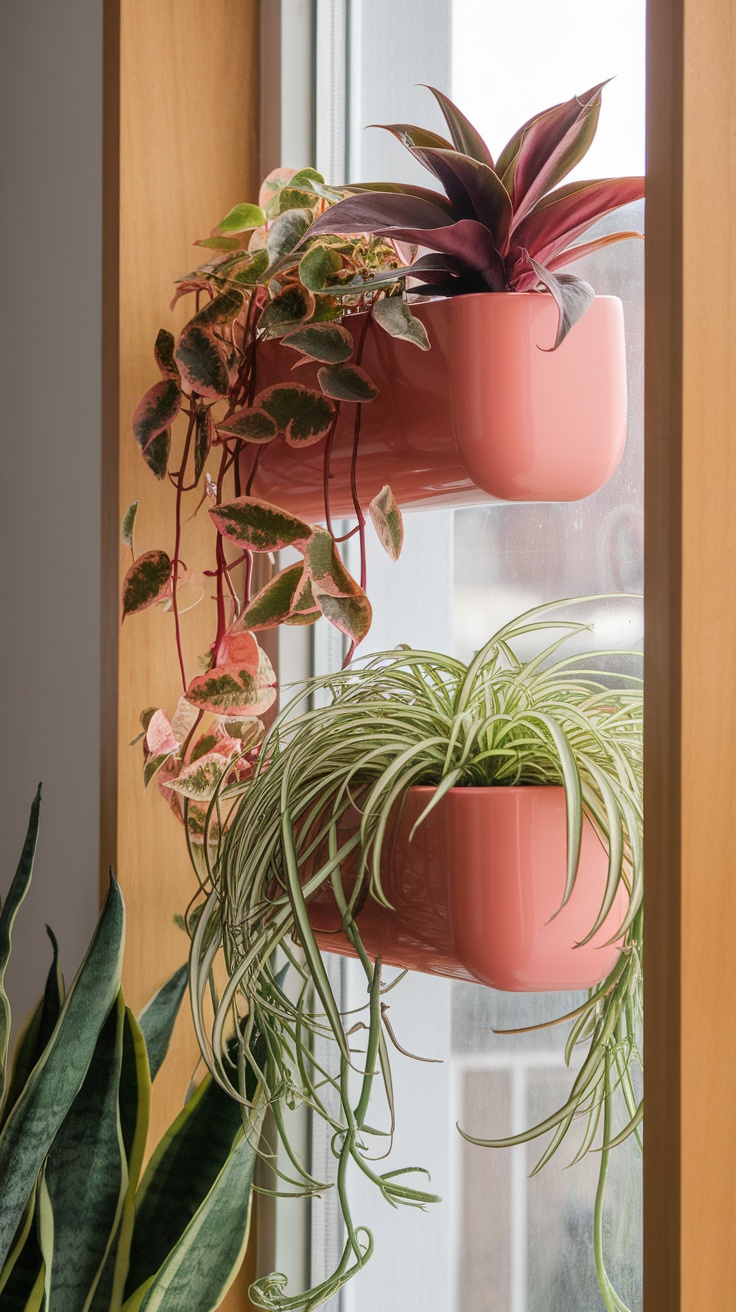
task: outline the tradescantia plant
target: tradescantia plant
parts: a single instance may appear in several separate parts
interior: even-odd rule
[[[311,690],[329,697],[327,705],[300,713],[296,702],[282,712],[267,735],[253,775],[225,833],[203,847],[208,860],[191,952],[193,1006],[200,1045],[215,1077],[238,1098],[225,1038],[233,1013],[242,1025],[244,1050],[250,1025],[264,1034],[263,1088],[303,1192],[320,1193],[329,1185],[310,1176],[289,1143],[283,1108],[303,1103],[329,1126],[346,1241],[340,1264],[326,1281],[304,1294],[291,1294],[278,1273],[257,1282],[250,1295],[259,1308],[315,1309],[366,1263],[372,1252],[372,1236],[353,1222],[345,1177],[357,1165],[391,1205],[424,1206],[435,1200],[407,1170],[382,1172],[375,1166],[394,1130],[375,1126],[374,1096],[379,1085],[394,1118],[389,1052],[395,1036],[385,1016],[382,962],[369,958],[361,939],[360,909],[368,896],[385,902],[379,870],[392,816],[412,785],[436,788],[426,814],[451,787],[563,784],[567,800],[568,842],[567,901],[575,884],[583,818],[587,816],[610,854],[604,901],[588,938],[602,926],[622,884],[629,907],[613,938],[623,937],[622,955],[604,982],[559,1023],[570,1024],[564,1053],[569,1065],[580,1046],[585,1052],[565,1103],[541,1123],[510,1139],[471,1142],[502,1146],[553,1133],[536,1169],[548,1162],[574,1127],[583,1126],[576,1158],[599,1146],[601,1168],[593,1231],[600,1288],[609,1312],[624,1308],[606,1274],[602,1239],[603,1202],[610,1150],[640,1129],[641,1107],[631,1075],[640,1064],[642,979],[642,695],[639,677],[618,673],[620,653],[568,654],[565,646],[591,626],[557,616],[563,601],[528,612],[499,631],[468,664],[436,653],[397,648],[310,683]],[[331,890],[345,930],[365,973],[367,999],[364,1022],[341,1015],[310,924],[310,902],[320,890]],[[228,978],[209,1033],[204,1010],[218,956],[223,956]],[[289,991],[277,971],[277,948],[289,961],[297,987]],[[359,828],[341,823],[354,807],[360,814]],[[327,1039],[333,1047],[332,1064],[317,1055]],[[217,824],[217,798],[211,802],[206,823]]]
[[[219,1306],[240,1267],[247,1242],[252,1181],[261,1113],[257,1102],[247,1117],[209,1074],[195,1089],[142,1172],[152,1083],[164,1059],[186,985],[187,967],[178,970],[136,1018],[125,1004],[120,978],[124,925],[123,897],[113,876],[91,945],[70,990],[66,993],[52,934],[53,958],[43,997],[19,1036],[13,1067],[8,1075],[9,1003],[3,986],[15,917],[30,884],[39,820],[39,788],[21,859],[0,914],[0,1304],[8,1312],[121,1312],[180,1312],[184,1307],[206,1312]],[[257,1081],[249,1071],[246,1092],[254,1099]],[[259,1048],[251,1029],[252,1061],[258,1062]]]
[[[355,184],[346,189],[354,193],[317,217],[310,230],[310,241],[317,235],[372,233],[376,239],[412,243],[429,251],[408,264],[401,276],[417,279],[411,290],[438,296],[452,296],[475,292],[524,292],[544,288],[554,296],[560,312],[557,346],[594,298],[593,289],[584,280],[557,271],[603,246],[641,234],[621,231],[573,245],[600,217],[643,196],[645,179],[637,177],[582,181],[559,185],[588,151],[596,132],[604,82],[583,93],[532,117],[512,137],[495,161],[483,138],[463,114],[442,92],[430,87],[446,121],[451,140],[414,125],[402,123],[381,125],[395,135],[444,190],[385,182]],[[384,270],[365,276],[370,287],[386,286],[387,276]]]

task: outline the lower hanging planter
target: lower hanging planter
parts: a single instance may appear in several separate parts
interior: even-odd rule
[[[417,304],[411,310],[425,325],[431,346],[426,352],[371,325],[366,333],[361,363],[379,390],[377,398],[362,406],[357,473],[358,498],[364,509],[386,482],[403,509],[458,506],[488,501],[572,501],[591,495],[613,475],[623,455],[626,431],[626,371],[622,305],[616,297],[598,296],[556,351],[551,349],[558,327],[558,309],[550,293],[476,293]],[[252,487],[253,495],[284,507],[311,522],[324,517],[324,443],[297,449],[278,439],[261,450]],[[343,402],[329,460],[330,509],[333,516],[352,515],[351,470],[355,406]],[[317,388],[317,364],[289,371],[278,340],[261,343],[257,357],[257,391],[289,381]],[[361,337],[362,312],[346,316],[356,342]],[[243,456],[246,479],[253,459],[252,449]]]
[[[560,911],[565,885],[566,857],[566,806],[564,788],[551,785],[451,788],[410,838],[412,827],[436,790],[418,786],[408,790],[402,815],[383,851],[382,882],[391,910],[368,894],[356,914],[356,923],[367,954],[388,964],[476,982],[507,991],[575,990],[593,987],[607,977],[620,955],[620,943],[608,943],[625,917],[628,901],[626,889],[621,885],[605,923],[590,942],[576,947],[594,924],[605,894],[608,857],[590,822],[585,819],[577,878],[570,899]],[[341,918],[328,885],[307,904],[318,945],[326,951],[356,955],[341,928]],[[344,820],[345,838],[358,827],[356,812]]]

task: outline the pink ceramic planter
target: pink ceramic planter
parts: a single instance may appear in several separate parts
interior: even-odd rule
[[[413,308],[426,327],[431,344],[429,352],[390,337],[374,324],[365,338],[363,365],[380,390],[377,398],[363,407],[357,482],[360,500],[364,507],[386,482],[404,509],[463,505],[498,499],[509,501],[572,501],[591,495],[613,475],[623,454],[626,430],[626,379],[622,305],[616,297],[598,297],[559,348],[552,352],[559,314],[550,294],[491,293],[433,300]],[[323,442],[297,452],[279,438],[262,450],[252,493],[313,521],[323,519]],[[355,405],[343,403],[331,457],[330,508],[334,516],[353,514],[350,473]],[[316,365],[289,371],[283,363],[288,353],[278,343],[266,342],[258,349],[257,390],[287,380],[317,387]],[[362,314],[346,317],[357,341]],[[244,455],[246,477],[254,454],[251,450]]]
[[[606,978],[621,953],[618,944],[605,946],[623,920],[629,900],[621,887],[603,927],[588,945],[575,947],[593,926],[604,896],[608,858],[589,821],[585,821],[579,871],[571,899],[557,916],[565,885],[566,853],[566,804],[562,787],[522,787],[457,788],[449,791],[408,842],[411,827],[433,794],[433,788],[411,788],[393,846],[384,852],[382,885],[394,909],[388,910],[369,896],[355,917],[368,954],[392,965],[478,982],[507,991],[575,990],[592,987]],[[308,904],[319,947],[348,956],[355,953],[340,929],[341,922],[330,891],[324,890]]]

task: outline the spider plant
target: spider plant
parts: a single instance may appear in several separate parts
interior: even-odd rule
[[[311,243],[321,235],[371,233],[377,238],[414,244],[428,251],[399,272],[418,280],[412,291],[448,297],[474,292],[535,291],[540,285],[554,296],[561,313],[557,346],[594,298],[593,289],[579,277],[557,271],[604,245],[641,234],[619,232],[574,244],[600,217],[643,196],[645,179],[638,177],[578,181],[559,185],[587,153],[596,133],[604,82],[531,118],[512,137],[495,159],[482,137],[456,105],[441,92],[430,86],[446,121],[451,140],[415,125],[403,123],[380,125],[393,134],[444,190],[385,182],[351,184],[343,190],[355,192],[318,216],[307,233]],[[391,275],[380,269],[365,275],[371,286],[387,286]],[[354,291],[361,278],[343,285],[343,292]]]
[[[623,1308],[605,1273],[601,1234],[602,1202],[609,1151],[637,1128],[641,1115],[630,1074],[640,1059],[637,1038],[641,1014],[642,874],[642,697],[639,676],[620,673],[620,653],[579,653],[580,635],[593,626],[560,616],[561,601],[529,612],[497,632],[468,665],[447,655],[403,649],[383,653],[311,683],[311,692],[329,696],[328,705],[302,712],[296,702],[284,709],[268,733],[250,785],[223,835],[215,797],[208,808],[213,841],[204,843],[203,899],[192,941],[191,976],[197,1035],[214,1075],[238,1099],[244,1097],[227,1056],[226,1033],[243,1033],[243,1065],[253,1062],[248,1050],[249,1026],[264,1034],[266,1057],[257,1073],[302,1192],[319,1193],[329,1184],[312,1178],[289,1143],[283,1109],[303,1103],[330,1126],[346,1241],[340,1264],[327,1281],[304,1294],[290,1294],[278,1273],[256,1282],[250,1297],[262,1309],[316,1308],[367,1262],[372,1250],[371,1234],[353,1223],[345,1180],[351,1161],[363,1171],[390,1204],[423,1207],[435,1200],[406,1169],[381,1172],[375,1168],[375,1144],[391,1143],[392,1129],[377,1129],[369,1109],[381,1083],[394,1119],[389,1049],[394,1037],[384,1018],[382,961],[370,959],[360,939],[360,893],[384,900],[379,871],[391,813],[413,784],[436,788],[427,812],[450,787],[563,784],[567,801],[568,853],[566,900],[574,888],[583,820],[587,815],[610,853],[606,895],[591,935],[603,921],[622,880],[628,892],[628,911],[615,937],[623,936],[623,952],[607,979],[568,1017],[567,1061],[581,1043],[588,1048],[565,1103],[543,1122],[512,1138],[484,1143],[513,1144],[554,1132],[538,1166],[548,1162],[576,1123],[585,1125],[578,1157],[597,1143],[602,1115],[601,1193],[595,1221],[596,1263],[607,1309]],[[363,1024],[341,1014],[310,924],[309,900],[323,886],[331,887],[346,932],[365,971],[367,999]],[[218,998],[213,965],[222,953],[229,981]],[[297,984],[289,993],[276,965],[283,953]],[[349,807],[360,811],[360,829],[339,826]],[[317,1060],[323,1038],[333,1042],[334,1062]],[[215,996],[215,1022],[208,1035],[204,1003]],[[626,1125],[615,1131],[612,1116],[621,1101]]]

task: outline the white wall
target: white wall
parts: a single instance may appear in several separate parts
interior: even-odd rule
[[[98,895],[99,714],[101,186],[102,2],[93,0],[0,0],[3,75],[0,79],[0,246],[3,264],[0,345],[0,479],[0,738],[0,893],[4,895],[14,872],[37,780],[44,780],[42,831],[32,892],[17,922],[10,979],[15,1019],[19,1019],[41,990],[49,956],[43,926],[46,921],[58,932],[67,979],[75,970],[96,920]]]

